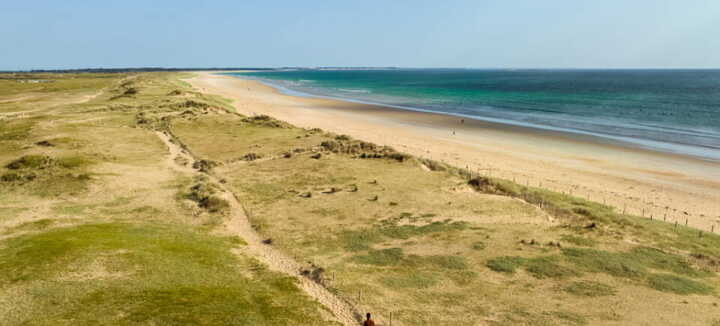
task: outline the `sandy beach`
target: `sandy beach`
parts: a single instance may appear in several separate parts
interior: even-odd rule
[[[442,161],[461,167],[466,167],[481,174],[513,180],[519,183],[551,189],[615,206],[619,210],[641,216],[685,224],[710,232],[720,220],[720,163],[683,156],[635,148],[597,138],[465,119],[462,124],[458,117],[325,99],[289,96],[259,82],[211,73],[199,73],[194,77],[186,80],[202,92],[219,95],[232,100],[239,113],[248,115],[265,114],[301,127],[317,128],[392,147],[407,153]]]

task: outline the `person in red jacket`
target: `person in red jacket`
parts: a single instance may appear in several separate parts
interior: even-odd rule
[[[375,326],[375,322],[371,319],[371,314],[369,313],[367,313],[366,316],[367,319],[366,320],[363,324],[363,326]]]

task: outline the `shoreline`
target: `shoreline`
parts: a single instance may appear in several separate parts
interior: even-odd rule
[[[684,223],[697,228],[711,230],[720,218],[720,164],[690,156],[625,146],[595,136],[573,135],[563,132],[496,123],[482,120],[466,118],[462,125],[459,117],[440,113],[425,112],[322,98],[292,96],[258,81],[208,72],[186,80],[202,91],[232,99],[238,112],[248,115],[265,114],[301,127],[312,128],[316,127],[383,145],[391,146],[410,154],[442,161],[487,175],[513,180],[520,183],[575,195],[614,206],[631,214]]]
[[[569,138],[580,137],[590,142],[630,148],[631,149],[674,155],[716,163],[720,163],[720,152],[716,155],[692,154],[699,151],[706,150],[716,151],[717,148],[698,145],[692,145],[681,143],[664,143],[659,141],[647,139],[634,139],[630,137],[600,134],[591,131],[581,130],[565,129],[558,127],[540,125],[528,123],[524,123],[506,119],[439,111],[414,107],[393,105],[337,96],[308,93],[292,89],[285,86],[260,79],[234,75],[231,74],[240,72],[223,72],[222,75],[230,77],[255,81],[272,88],[283,95],[304,98],[312,98],[354,103],[364,105],[381,107],[387,109],[392,109],[441,115],[485,122],[491,125],[513,127],[530,132],[541,132],[556,133],[561,137]],[[686,148],[686,153],[679,149],[673,150],[680,147]]]

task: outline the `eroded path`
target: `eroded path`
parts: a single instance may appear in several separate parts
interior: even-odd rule
[[[169,155],[166,162],[169,168],[181,173],[190,175],[203,173],[214,183],[218,185],[221,191],[218,195],[229,203],[230,207],[229,218],[225,220],[224,226],[226,231],[243,238],[247,243],[245,252],[253,256],[274,271],[283,273],[297,279],[297,284],[305,293],[318,301],[333,313],[332,319],[344,325],[358,325],[360,315],[357,310],[341,298],[332,293],[322,285],[308,278],[301,275],[302,264],[269,245],[264,243],[262,238],[252,227],[245,210],[239,198],[223,184],[219,182],[220,178],[212,173],[204,173],[194,169],[191,164],[198,160],[192,153],[184,148],[176,137],[165,131],[156,131],[155,133],[165,144],[169,150]]]

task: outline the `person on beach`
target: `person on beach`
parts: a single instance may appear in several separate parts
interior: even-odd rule
[[[371,315],[372,314],[368,313],[366,315],[366,320],[363,324],[363,326],[375,326],[375,322],[371,319]]]

